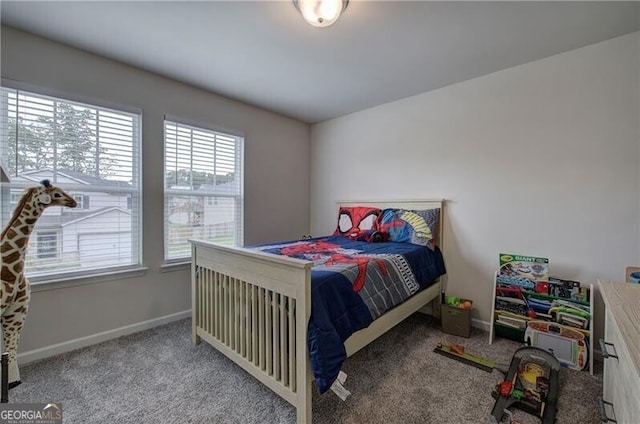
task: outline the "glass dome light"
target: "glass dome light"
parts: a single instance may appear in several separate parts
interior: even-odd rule
[[[316,27],[326,27],[335,23],[347,6],[350,0],[293,0],[296,7],[301,13],[304,19],[310,24]]]

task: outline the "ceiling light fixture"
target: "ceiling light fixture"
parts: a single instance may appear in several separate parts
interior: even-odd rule
[[[349,0],[293,0],[293,2],[296,7],[301,13],[304,19],[310,24],[316,27],[326,27],[331,25],[336,22],[339,17],[348,6]]]

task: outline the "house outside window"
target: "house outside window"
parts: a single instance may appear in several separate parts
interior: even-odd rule
[[[0,225],[6,225],[26,188],[36,186],[45,178],[71,195],[79,202],[76,208],[49,207],[36,222],[25,257],[25,270],[30,280],[34,283],[71,276],[89,276],[115,270],[135,269],[141,266],[141,190],[140,181],[141,117],[139,113],[102,107],[7,87],[0,87],[0,155],[9,172],[10,182],[0,184]]]
[[[190,239],[202,239],[233,246],[241,245],[243,240],[243,136],[236,135],[177,122],[172,120],[165,120],[164,128],[165,154],[165,207],[164,211],[165,233],[165,261],[169,263],[189,259],[191,255]]]

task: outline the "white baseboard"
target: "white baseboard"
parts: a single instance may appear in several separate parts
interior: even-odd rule
[[[476,328],[489,332],[491,327],[491,324],[492,323],[477,319],[472,319],[472,327]]]
[[[34,361],[96,344],[122,336],[149,329],[175,321],[186,318],[191,317],[191,310],[184,311],[164,316],[141,322],[83,337],[71,340],[18,354],[18,360],[21,365]]]

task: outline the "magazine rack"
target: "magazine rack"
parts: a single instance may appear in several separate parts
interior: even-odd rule
[[[497,335],[551,351],[565,367],[578,370],[587,369],[593,374],[593,285],[584,285],[578,282],[551,277],[547,280],[532,284],[517,278],[506,278],[497,270],[494,277],[493,296],[489,345]]]

